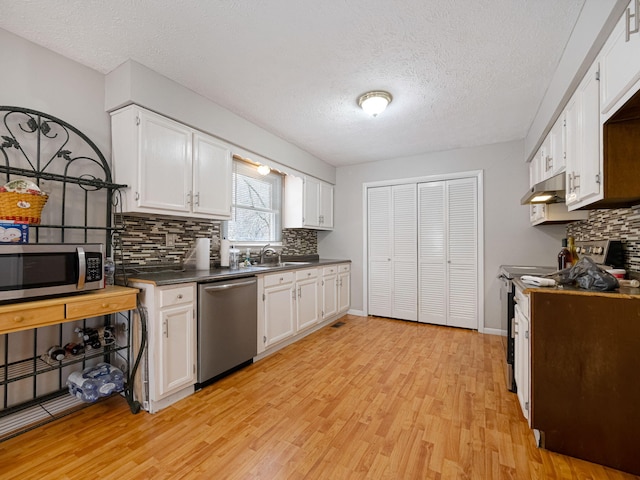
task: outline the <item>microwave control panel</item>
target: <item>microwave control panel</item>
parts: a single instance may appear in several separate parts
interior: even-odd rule
[[[102,254],[98,253],[86,252],[86,261],[87,265],[86,272],[86,281],[90,282],[93,281],[100,281],[103,277]]]

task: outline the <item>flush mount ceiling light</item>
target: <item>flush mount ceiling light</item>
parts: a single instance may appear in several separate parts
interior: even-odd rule
[[[270,167],[266,165],[259,165],[257,168],[257,172],[262,175],[268,175],[271,171]]]
[[[358,99],[358,105],[368,114],[374,117],[383,112],[392,100],[391,94],[385,91],[372,91],[361,95]]]

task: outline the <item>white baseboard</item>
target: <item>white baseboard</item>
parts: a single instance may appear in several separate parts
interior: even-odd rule
[[[506,330],[490,328],[484,328],[484,329],[482,333],[486,334],[503,336],[507,336],[507,332]]]
[[[360,316],[362,317],[366,316],[363,310],[355,310],[351,309],[349,310],[348,310],[347,314],[356,316]]]

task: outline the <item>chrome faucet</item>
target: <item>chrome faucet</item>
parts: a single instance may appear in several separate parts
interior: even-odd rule
[[[260,254],[260,264],[264,263],[264,258],[266,255],[270,256],[275,254],[278,252],[272,247],[270,247],[270,244],[267,244],[261,249]],[[279,260],[279,264],[280,262],[280,254],[278,254]]]

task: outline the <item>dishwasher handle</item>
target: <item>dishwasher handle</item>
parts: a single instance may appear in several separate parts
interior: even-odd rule
[[[240,287],[252,285],[256,283],[255,279],[250,280],[242,282],[230,283],[226,283],[219,285],[218,284],[210,286],[204,287],[203,290],[207,292],[211,292],[215,291],[226,290],[235,288]]]

